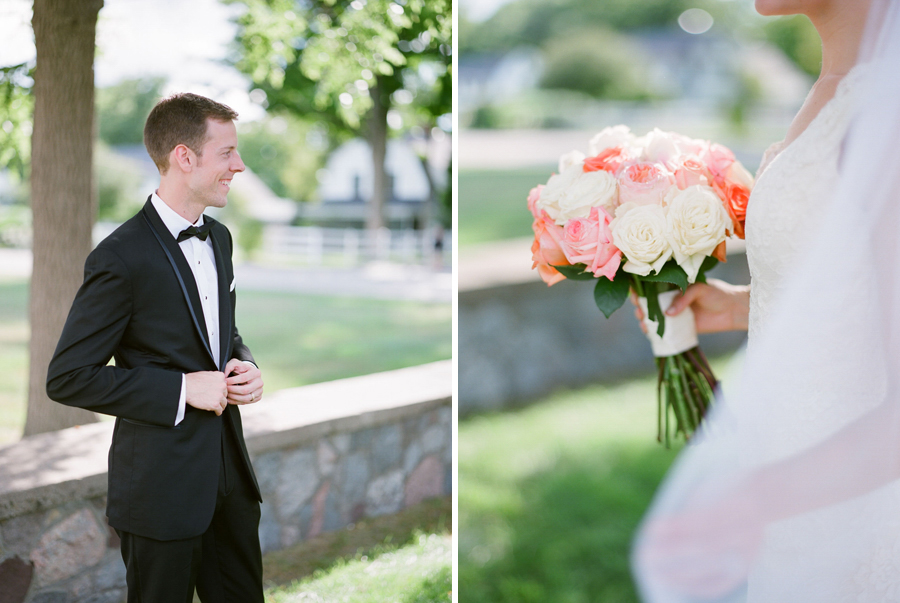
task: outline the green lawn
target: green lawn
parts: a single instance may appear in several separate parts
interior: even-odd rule
[[[244,291],[239,295],[236,320],[242,335],[262,369],[267,391],[416,365],[451,357],[451,324],[452,310],[450,304],[436,304]],[[19,439],[25,416],[28,362],[27,283],[22,282],[0,283],[0,359],[4,366],[6,378],[0,382],[0,446]]]
[[[449,528],[451,524],[452,502],[450,496],[429,500],[392,515],[366,519],[336,532],[325,533],[286,549],[269,553],[263,558],[267,603],[285,603],[295,601],[340,601],[359,603],[394,601],[402,603],[441,603],[450,601],[451,579],[451,548]]]
[[[459,600],[468,603],[529,603],[534,602],[621,603],[638,601],[629,570],[630,541],[662,478],[678,452],[679,445],[668,450],[656,442],[656,380],[653,374],[633,381],[559,392],[536,404],[515,411],[477,416],[460,422],[458,433]],[[727,392],[736,363],[729,356],[711,361]]]
[[[451,601],[451,537],[446,534],[431,534],[419,533],[412,544],[360,556],[355,559],[339,561],[326,570],[321,570],[309,578],[297,581],[288,586],[268,591],[266,597],[267,603],[291,603],[303,601],[319,601],[353,603],[380,603],[388,601],[403,603],[442,603]]]
[[[628,556],[631,537],[657,486],[676,453],[655,442],[655,382],[652,377],[625,384],[560,393],[541,403],[516,412],[475,418],[459,423],[459,599],[468,603],[525,603],[545,601],[615,603],[637,600],[630,576]]]
[[[527,197],[530,190],[538,184],[545,183],[556,169],[553,165],[545,168],[533,168],[507,171],[493,170],[477,171],[460,169],[459,176],[458,240],[460,246],[464,246],[505,239],[532,236],[532,217],[527,208]]]

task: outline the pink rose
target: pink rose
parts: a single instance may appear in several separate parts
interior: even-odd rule
[[[545,186],[544,184],[540,184],[535,187],[531,189],[527,198],[528,209],[533,215],[536,219],[539,217],[538,210],[535,205],[540,198],[541,192]]]
[[[705,164],[695,156],[679,157],[674,163],[674,179],[679,190],[683,190],[691,186],[698,185],[708,185],[712,178],[710,173]]]
[[[570,265],[563,250],[561,242],[564,236],[563,227],[556,225],[546,212],[541,212],[542,214],[533,221],[533,229],[536,236],[531,249],[533,256],[533,269],[537,269],[543,281],[550,286],[566,278],[552,266]]]
[[[638,205],[661,205],[666,192],[675,184],[674,178],[659,164],[644,162],[638,162],[623,168],[619,176],[619,200],[620,204],[632,202]]]
[[[603,208],[593,207],[588,218],[577,218],[568,221],[564,229],[564,237],[562,243],[562,249],[571,264],[581,263],[585,264],[595,277],[605,276],[612,281],[621,263],[621,252],[613,243],[610,227],[611,217]]]
[[[709,145],[705,152],[700,155],[701,160],[705,162],[710,172],[716,177],[725,177],[731,166],[735,161],[735,156],[729,149],[721,145],[713,143]]]

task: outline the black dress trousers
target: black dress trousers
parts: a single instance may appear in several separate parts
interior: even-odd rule
[[[263,603],[262,560],[258,536],[260,506],[250,479],[238,458],[239,452],[232,430],[226,425],[222,432],[222,462],[220,466],[216,505],[211,524],[203,535],[181,540],[161,541],[117,530],[121,540],[121,549],[126,568],[128,603],[192,603],[195,587],[202,603]]]

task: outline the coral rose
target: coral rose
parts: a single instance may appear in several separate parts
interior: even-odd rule
[[[583,263],[595,277],[606,276],[609,280],[613,280],[621,262],[621,252],[613,244],[611,231],[609,227],[611,218],[605,210],[596,207],[592,209],[589,217],[570,220],[564,228],[563,251],[571,264]]]
[[[533,223],[533,229],[536,236],[531,249],[533,256],[533,269],[537,269],[542,280],[550,286],[566,278],[552,266],[570,265],[563,250],[561,242],[564,235],[562,227],[556,225],[547,214],[543,213],[540,217],[536,218]]]
[[[712,187],[723,203],[725,209],[729,216],[732,225],[731,232],[738,237],[742,239],[745,237],[744,226],[746,218],[747,205],[749,200],[750,189],[744,186],[721,179],[716,179],[713,183]]]
[[[632,160],[632,154],[621,147],[612,147],[584,160],[583,167],[583,172],[604,171],[616,175],[622,166]]]

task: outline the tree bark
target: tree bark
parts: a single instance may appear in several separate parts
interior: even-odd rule
[[[370,90],[373,106],[370,113],[368,132],[369,143],[372,150],[372,155],[374,172],[373,193],[369,208],[366,225],[369,230],[376,230],[381,228],[385,225],[384,210],[391,196],[385,164],[387,137],[387,115],[389,103],[385,93],[385,86],[381,76],[377,76],[375,85]]]
[[[33,24],[37,54],[34,82],[35,105],[32,144],[31,200],[33,215],[33,270],[31,282],[30,311],[31,333],[28,410],[24,434],[28,435],[60,429],[98,420],[94,413],[61,405],[48,399],[45,389],[47,369],[72,301],[82,278],[84,261],[92,246],[92,165],[94,90],[93,66],[97,17],[103,0],[34,0]]]

